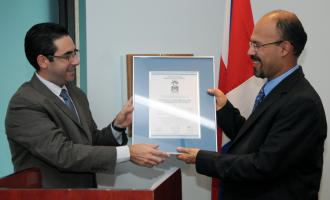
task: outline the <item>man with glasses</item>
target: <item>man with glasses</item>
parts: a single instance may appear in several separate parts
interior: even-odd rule
[[[318,194],[322,173],[324,142],[327,132],[327,125],[323,106],[320,97],[304,76],[302,67],[297,64],[297,60],[303,49],[307,40],[307,36],[301,23],[295,14],[287,11],[279,10],[268,13],[262,17],[256,24],[250,40],[250,47],[247,53],[251,58],[253,62],[254,75],[267,80],[257,96],[255,105],[251,115],[246,119],[240,115],[239,111],[229,102],[223,92],[217,89],[209,89],[208,92],[216,97],[217,123],[231,140],[226,153],[220,153],[201,150],[194,148],[177,147],[177,151],[183,153],[176,157],[188,163],[195,163],[197,172],[208,176],[220,178],[222,186],[222,199],[240,200],[244,199],[277,200],[296,199],[303,200],[318,199]]]
[[[124,146],[127,142],[125,131],[126,127],[131,124],[131,120],[133,108],[131,100],[126,104],[111,123],[103,129],[98,129],[92,117],[86,95],[78,88],[71,83],[75,78],[75,70],[79,62],[79,51],[65,28],[57,24],[49,23],[42,23],[33,26],[27,33],[25,39],[25,51],[27,58],[36,71],[31,80],[23,84],[13,96],[8,107],[5,125],[15,171],[18,171],[35,166],[41,170],[43,187],[52,188],[81,188],[96,187],[95,173],[100,172],[113,173],[116,163],[129,160],[141,166],[152,167],[164,161],[169,155],[160,151],[157,145],[147,144],[137,144],[129,146]]]

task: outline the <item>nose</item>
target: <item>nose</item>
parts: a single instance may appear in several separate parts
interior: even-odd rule
[[[72,59],[72,60],[71,64],[75,65],[79,65],[80,63],[80,57],[78,56],[74,56]]]
[[[249,48],[247,52],[247,55],[252,56],[250,55],[255,55],[256,54],[256,50],[250,45],[249,44]]]

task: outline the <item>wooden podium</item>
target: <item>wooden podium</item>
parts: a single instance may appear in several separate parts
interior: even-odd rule
[[[181,173],[181,169],[177,169],[172,173],[170,174],[162,180],[155,184],[149,189],[141,189],[137,190],[131,189],[64,189],[50,189],[34,188],[39,186],[36,183],[36,175],[31,175],[28,170],[23,173],[16,174],[0,179],[0,199],[13,200],[56,200],[60,199],[69,200],[106,200],[156,200],[182,200]],[[33,179],[33,185],[30,184],[29,177]],[[17,188],[12,184],[17,182]],[[35,174],[35,171],[31,172]]]

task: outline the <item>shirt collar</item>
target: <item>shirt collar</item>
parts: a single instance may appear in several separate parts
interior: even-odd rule
[[[37,73],[35,73],[39,80],[49,89],[57,96],[61,96],[60,95],[62,89],[66,89],[67,90],[66,86],[65,85],[62,87],[59,86],[47,80],[42,77]]]
[[[298,66],[300,65],[296,65],[286,72],[278,77],[272,80],[266,82],[264,88],[264,92],[266,97],[280,82],[291,74],[300,67]]]

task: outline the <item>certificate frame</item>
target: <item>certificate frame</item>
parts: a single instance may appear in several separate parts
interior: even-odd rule
[[[186,147],[192,147],[199,148],[204,150],[217,151],[217,145],[215,99],[214,96],[208,94],[206,89],[215,87],[214,64],[214,58],[209,56],[188,57],[174,56],[169,57],[163,56],[133,56],[133,101],[134,109],[132,123],[132,144],[145,143],[154,144],[158,144],[161,150],[167,152],[174,154],[177,153],[175,148],[179,146]],[[149,121],[150,110],[152,110],[152,100],[149,96],[149,78],[150,72],[171,72],[175,73],[186,72],[197,72],[198,76],[198,84],[199,111],[198,115],[200,122],[200,137],[196,138],[187,138],[183,137],[175,138],[151,138],[149,134]],[[174,114],[181,118],[180,111]],[[152,82],[153,84],[157,84],[157,82]],[[165,128],[168,124],[164,124]]]

